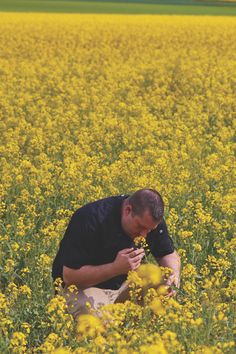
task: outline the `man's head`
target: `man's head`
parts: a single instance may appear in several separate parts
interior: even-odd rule
[[[150,189],[142,189],[137,191],[127,198],[124,202],[122,207],[121,220],[122,227],[127,234],[134,238],[141,235],[146,237],[149,232],[156,228],[161,221],[163,217],[164,213],[164,204],[163,200],[161,196],[156,190]]]

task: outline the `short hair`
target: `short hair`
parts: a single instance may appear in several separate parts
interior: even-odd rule
[[[135,192],[127,198],[127,201],[131,206],[134,214],[141,216],[147,209],[149,211],[154,220],[158,222],[162,220],[164,213],[164,203],[160,193],[153,189],[149,189],[145,188],[146,189],[141,189]]]

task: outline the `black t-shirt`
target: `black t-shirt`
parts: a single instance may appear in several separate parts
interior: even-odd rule
[[[118,252],[123,249],[134,247],[134,240],[124,232],[121,226],[121,208],[123,200],[129,195],[121,195],[103,199],[87,204],[76,211],[73,215],[66,230],[65,234],[60,243],[59,250],[54,260],[53,264],[52,275],[54,280],[59,277],[62,278],[63,265],[73,269],[78,269],[82,266],[87,265],[99,265],[113,262]],[[150,250],[154,257],[158,258],[174,252],[173,240],[169,237],[166,224],[164,220],[155,229],[148,233],[146,240]],[[99,288],[118,289],[128,276],[126,275],[120,275],[104,282],[94,285]]]

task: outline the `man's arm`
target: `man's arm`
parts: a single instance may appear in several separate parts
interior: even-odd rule
[[[109,264],[97,265],[99,266],[87,265],[80,267],[82,268],[76,269],[72,269],[65,266],[63,266],[63,279],[65,284],[69,286],[70,285],[74,284],[78,286],[78,287],[85,288],[93,286],[116,276],[117,274],[113,263],[107,263]]]
[[[171,275],[167,281],[167,285],[171,286],[172,284],[179,288],[180,284],[180,280],[181,262],[180,257],[176,251],[175,251],[172,253],[157,259],[158,264],[161,266],[167,267],[172,269],[173,271],[172,275]]]
[[[114,261],[111,263],[96,266],[90,265],[85,265],[78,269],[74,269],[64,266],[63,267],[63,278],[64,282],[67,286],[74,284],[80,287],[85,288],[93,286],[121,274],[127,274],[129,270],[134,270],[138,268],[144,255],[144,249],[139,249],[130,248],[119,251]]]

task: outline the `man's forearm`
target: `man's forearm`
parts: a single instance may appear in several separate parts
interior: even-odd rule
[[[90,287],[112,278],[119,274],[117,274],[117,271],[115,267],[114,268],[114,263],[109,263],[107,264],[95,266],[91,265],[87,265],[83,266],[79,269],[72,269],[65,266],[63,266],[63,279],[66,285],[71,285],[73,284],[78,286],[79,287],[85,288]]]
[[[157,260],[159,264],[159,265],[170,268],[173,270],[173,274],[175,275],[176,279],[177,280],[176,285],[179,286],[180,280],[180,276],[181,264],[180,257],[176,251],[174,251],[174,252],[170,254],[165,256],[158,259]]]

